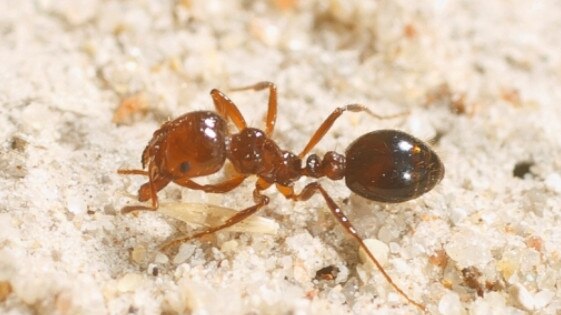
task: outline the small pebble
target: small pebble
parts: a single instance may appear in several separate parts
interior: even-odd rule
[[[504,258],[497,262],[497,269],[507,281],[515,272],[519,270],[519,266],[520,267],[518,263],[506,258]]]
[[[390,224],[386,224],[381,227],[377,235],[378,239],[386,243],[388,243],[395,240],[399,237],[400,231]]]
[[[166,264],[169,260],[169,259],[166,254],[161,253],[157,253],[155,257],[154,262],[158,264]]]
[[[540,291],[534,295],[534,305],[537,310],[541,309],[547,306],[551,301],[555,295],[555,293],[549,290],[543,290],[541,291]]]
[[[0,284],[0,302],[4,302],[7,298],[12,292],[12,287],[9,281],[1,281]]]
[[[294,267],[293,272],[294,280],[298,282],[299,283],[307,283],[311,277],[309,276],[307,271],[304,266],[303,266],[300,264],[295,264]]]
[[[143,262],[146,256],[146,249],[144,246],[140,245],[140,246],[135,247],[131,253],[131,258],[135,263],[139,264]]]
[[[546,177],[545,182],[546,187],[550,190],[557,193],[561,193],[561,175],[557,173],[551,173]]]
[[[62,292],[57,294],[55,301],[55,306],[57,315],[58,314],[71,314],[72,306],[72,297],[70,292],[68,291],[64,291]]]
[[[184,262],[193,255],[193,254],[195,250],[195,245],[187,243],[183,243],[180,247],[177,254],[176,255],[173,259],[173,263],[175,264],[179,264]]]
[[[396,254],[400,252],[401,250],[401,245],[395,242],[390,242],[388,246],[389,246],[390,251],[392,254]]]
[[[117,290],[122,293],[126,292],[130,292],[133,291],[142,285],[144,281],[144,277],[140,274],[134,273],[128,273],[118,280],[117,286]]]
[[[445,245],[446,254],[462,268],[469,266],[483,266],[492,260],[491,249],[492,244],[483,236],[477,231],[473,229],[462,229],[454,234],[449,240],[448,244]],[[477,256],[473,254],[477,252]]]
[[[237,241],[235,240],[228,240],[230,241],[225,241],[221,246],[221,251],[226,252],[231,252],[235,251],[238,247],[239,246]]]
[[[449,292],[442,297],[438,305],[438,310],[441,314],[446,315],[460,315],[465,314],[465,311],[461,304],[460,299],[457,293],[453,292]]]
[[[25,275],[20,277],[15,277],[15,279],[10,282],[11,288],[16,296],[22,301],[26,304],[32,305],[40,302],[46,299],[52,293],[53,287],[48,284],[54,279],[45,277],[38,277],[34,275],[30,274]]]
[[[70,212],[76,215],[78,215],[86,213],[87,207],[86,203],[83,199],[78,196],[72,195],[74,196],[69,196],[67,199],[67,207]]]
[[[526,310],[531,311],[535,309],[535,299],[533,295],[523,286],[519,284],[515,284],[510,291],[511,295],[514,299],[516,301]]]
[[[467,217],[468,214],[466,209],[464,208],[455,208],[457,207],[450,209],[449,217],[451,222],[455,224],[457,224],[462,220]]]
[[[502,293],[496,292],[488,292],[481,298],[476,299],[470,306],[470,315],[478,315],[501,314],[524,314],[521,312],[508,312],[506,304],[505,298]]]

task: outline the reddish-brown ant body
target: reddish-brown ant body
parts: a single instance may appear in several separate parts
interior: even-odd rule
[[[316,154],[309,155],[303,164],[303,159],[323,137],[344,111],[364,112],[379,118],[387,118],[375,114],[362,105],[352,104],[337,108],[319,127],[302,151],[297,155],[282,149],[271,139],[276,120],[277,106],[276,86],[270,82],[261,82],[238,90],[256,90],[269,89],[268,108],[265,120],[266,130],[247,127],[245,120],[235,104],[221,92],[215,89],[210,92],[217,112],[207,111],[190,112],[164,124],[153,135],[142,155],[143,170],[119,170],[119,174],[135,174],[148,176],[148,181],[139,188],[138,201],[152,201],[151,206],[136,205],[123,207],[123,213],[139,210],[156,210],[158,206],[157,192],[171,182],[192,189],[215,193],[224,193],[236,188],[250,175],[257,175],[257,181],[253,193],[256,204],[238,212],[220,225],[167,242],[164,249],[181,242],[213,233],[233,225],[252,215],[269,202],[269,198],[260,192],[274,184],[286,198],[303,202],[319,192],[338,221],[358,242],[360,246],[395,290],[411,303],[423,309],[423,305],[409,298],[393,281],[370,251],[345,214],[317,181],[307,184],[299,194],[294,192],[293,183],[303,176],[315,178],[326,177],[332,180],[339,180],[345,178],[346,184],[352,191],[370,200],[392,203],[401,202],[416,198],[430,190],[444,177],[444,166],[434,151],[421,141],[406,133],[394,130],[383,130],[367,133],[356,140],[349,146],[344,155],[331,151],[327,152],[322,159]],[[203,185],[193,182],[191,178],[213,174],[223,167],[227,159],[237,172],[233,177],[217,184]],[[240,132],[232,134],[228,131],[227,124],[229,118]]]

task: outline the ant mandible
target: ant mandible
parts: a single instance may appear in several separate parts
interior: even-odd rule
[[[141,186],[138,193],[138,200],[142,202],[151,200],[151,206],[137,205],[124,207],[121,212],[126,213],[139,210],[156,210],[158,206],[158,192],[171,182],[191,189],[214,193],[225,193],[237,187],[250,175],[257,175],[257,180],[253,193],[255,204],[238,212],[219,225],[203,230],[192,235],[176,238],[162,245],[163,250],[182,242],[216,232],[242,221],[269,203],[269,198],[261,193],[273,184],[286,198],[296,201],[308,201],[317,191],[321,194],[331,212],[348,233],[358,241],[359,245],[394,289],[409,302],[424,310],[426,306],[413,300],[399,288],[370,251],[347,217],[318,181],[307,184],[300,193],[295,193],[293,183],[303,176],[315,178],[326,177],[332,180],[344,179],[350,190],[365,198],[375,201],[390,203],[402,202],[416,198],[432,189],[444,177],[444,166],[436,153],[420,140],[404,132],[393,130],[374,131],[361,136],[348,147],[344,155],[329,150],[322,158],[315,154],[309,155],[303,165],[303,160],[345,111],[364,112],[380,119],[394,117],[377,115],[361,104],[351,104],[335,109],[315,132],[305,147],[298,155],[280,148],[271,137],[275,127],[277,112],[277,92],[275,84],[268,82],[259,83],[233,90],[258,90],[269,89],[268,110],[265,119],[265,131],[248,127],[244,118],[235,104],[219,90],[214,89],[210,92],[216,111],[197,111],[187,113],[171,121],[167,121],[157,130],[143,152],[141,159],[143,170],[118,169],[118,174],[132,174],[148,176],[148,181]],[[207,185],[197,184],[192,178],[208,175],[218,172],[224,165],[227,159],[235,168],[235,175],[219,183]],[[233,134],[229,132],[226,125],[229,118],[240,132]]]

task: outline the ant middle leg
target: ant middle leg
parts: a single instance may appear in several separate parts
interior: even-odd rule
[[[233,122],[239,131],[247,128],[247,124],[243,116],[236,105],[235,105],[231,99],[230,99],[220,91],[214,88],[210,93],[217,112],[220,115],[225,118],[230,118]]]
[[[321,194],[330,210],[337,220],[350,235],[358,241],[359,245],[364,251],[389,284],[403,297],[410,303],[424,311],[426,311],[426,307],[422,304],[411,299],[393,280],[365,244],[363,238],[358,233],[348,218],[320,184],[317,182],[312,182],[304,187],[299,194],[295,194],[293,188],[288,186],[277,185],[277,187],[282,194],[287,198],[297,201],[305,201],[311,198],[314,194],[318,192]]]
[[[265,122],[266,127],[265,132],[267,136],[271,137],[276,123],[277,111],[277,89],[275,84],[271,82],[267,81],[263,81],[248,86],[233,88],[229,90],[233,91],[237,91],[250,90],[259,91],[267,88],[269,89],[268,106]]]
[[[269,198],[261,193],[261,191],[267,189],[271,185],[260,178],[256,184],[253,194],[256,204],[240,211],[235,214],[218,226],[208,228],[190,235],[186,235],[167,241],[160,246],[161,250],[165,251],[181,243],[207,235],[212,234],[219,231],[234,225],[242,221],[255,213],[260,209],[269,203]]]
[[[329,130],[335,122],[345,111],[356,112],[365,112],[371,116],[380,119],[389,119],[399,117],[408,114],[408,112],[402,112],[397,114],[387,115],[383,115],[377,114],[373,112],[365,106],[360,104],[351,104],[336,108],[323,122],[318,129],[314,133],[305,147],[297,157],[302,158],[306,156],[324,136]]]

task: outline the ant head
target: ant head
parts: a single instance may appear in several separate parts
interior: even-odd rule
[[[159,176],[175,179],[188,178],[212,174],[218,171],[224,164],[226,157],[225,145],[226,127],[225,121],[215,113],[207,111],[198,111],[186,114],[173,121],[161,126],[166,136],[161,137],[161,141],[152,141],[148,150],[154,151],[154,162],[158,168]]]
[[[402,202],[419,197],[433,188],[443,177],[445,172],[442,162],[433,150],[420,140],[404,132],[393,130],[380,130],[363,135],[352,143],[346,151],[346,185],[354,192],[368,199],[383,202]]]

